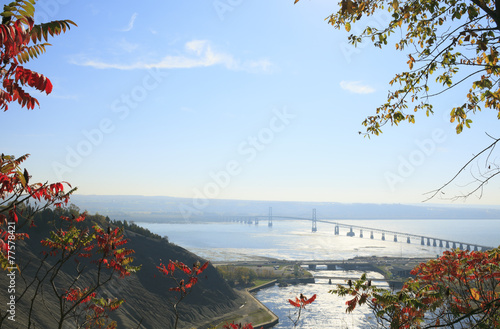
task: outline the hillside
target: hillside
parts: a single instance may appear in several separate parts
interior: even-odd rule
[[[144,235],[130,230],[125,230],[125,236],[129,241],[127,247],[135,250],[134,265],[143,265],[140,271],[122,279],[115,279],[101,291],[99,295],[106,298],[117,297],[125,299],[125,303],[117,310],[111,313],[111,318],[117,321],[119,328],[168,328],[173,327],[174,315],[171,304],[177,293],[168,290],[174,285],[168,278],[162,277],[156,268],[161,259],[167,263],[169,259],[181,261],[190,266],[198,260],[205,261],[186,250],[152,234]],[[223,314],[240,305],[239,298],[220,276],[214,267],[210,266],[205,270],[191,293],[182,303],[179,308],[181,315],[179,328],[193,328],[195,323],[202,322]],[[49,209],[36,216],[36,228],[28,229],[30,240],[18,241],[16,249],[23,277],[29,283],[35,274],[35,266],[39,264],[39,260],[42,250],[40,240],[46,237],[58,215]],[[49,284],[42,286],[43,298],[36,299],[32,317],[34,328],[57,328],[56,323],[51,313],[55,311],[58,304],[56,299],[52,297]],[[29,297],[36,285],[32,285],[28,292],[16,305],[16,322],[4,322],[7,328],[27,328],[27,313],[29,309]],[[62,278],[61,287],[69,286],[74,274],[74,266],[71,264],[58,275]],[[87,217],[86,224],[114,225],[100,215]],[[19,275],[16,279],[16,296],[19,300],[20,291],[27,286]],[[95,269],[83,274],[83,280],[95,280]],[[3,288],[8,286],[7,276],[1,275],[0,283]],[[2,303],[6,302],[7,294],[2,294]],[[88,268],[95,268],[92,263]],[[2,309],[2,316],[6,313]]]

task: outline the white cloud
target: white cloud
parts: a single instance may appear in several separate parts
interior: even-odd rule
[[[131,17],[130,19],[127,27],[123,29],[118,30],[120,31],[125,32],[131,31],[133,29],[135,21],[138,15],[137,13],[134,13]]]
[[[340,84],[341,88],[350,92],[360,94],[367,94],[375,92],[374,88],[368,85],[364,85],[359,81],[346,81],[344,80],[340,82]]]
[[[210,42],[206,40],[194,40],[186,43],[184,47],[185,49],[184,54],[178,55],[170,55],[163,57],[160,61],[152,62],[139,61],[134,63],[124,64],[112,63],[89,59],[73,60],[72,63],[77,65],[88,66],[99,69],[116,69],[123,70],[146,69],[156,68],[161,69],[184,69],[222,65],[228,69],[237,71],[260,72],[269,72],[272,67],[272,63],[267,60],[262,60],[242,61],[237,60],[230,54],[214,50]]]

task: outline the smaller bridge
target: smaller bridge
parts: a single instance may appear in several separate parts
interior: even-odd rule
[[[328,276],[320,275],[318,276],[314,276],[314,279],[319,279],[338,280],[351,280],[356,281],[354,280],[359,280],[359,276],[355,277],[357,276]],[[368,277],[365,279],[373,281],[386,281],[386,279],[384,278],[376,278]]]

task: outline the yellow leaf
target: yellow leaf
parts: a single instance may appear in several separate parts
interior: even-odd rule
[[[398,0],[393,0],[392,5],[395,11],[398,9],[399,5],[399,4]]]
[[[349,22],[348,21],[345,25],[345,28],[347,32],[349,32],[351,28],[351,26]]]
[[[477,301],[478,300],[480,299],[480,294],[477,289],[473,288],[472,287],[470,291],[471,291],[472,298]]]

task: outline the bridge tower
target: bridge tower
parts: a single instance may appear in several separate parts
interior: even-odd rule
[[[269,207],[268,223],[268,227],[272,227],[273,226],[272,219],[272,207]]]
[[[316,209],[313,209],[312,214],[312,232],[317,232],[317,228],[316,213]]]

